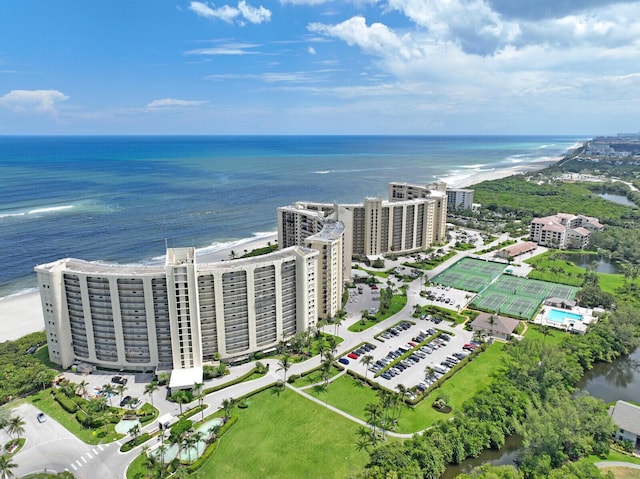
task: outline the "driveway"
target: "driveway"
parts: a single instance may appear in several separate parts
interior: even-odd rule
[[[46,422],[40,424],[35,417],[40,411],[31,404],[26,403],[20,405],[13,409],[12,414],[21,416],[25,422],[25,432],[22,436],[27,439],[25,445],[14,457],[14,461],[18,466],[14,473],[20,477],[31,473],[44,471],[53,472],[70,471],[79,479],[103,478],[108,479],[122,479],[128,460],[114,460],[114,455],[118,456],[119,444],[90,446],[81,441],[54,420],[48,417]],[[2,441],[8,440],[8,435],[3,431]]]

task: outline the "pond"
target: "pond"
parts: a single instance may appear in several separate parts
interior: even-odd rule
[[[469,473],[475,467],[488,463],[492,465],[515,465],[516,454],[518,449],[522,443],[522,436],[515,434],[506,439],[505,444],[501,450],[486,450],[477,457],[466,460],[457,465],[448,466],[445,472],[440,479],[454,479],[458,474]]]
[[[599,257],[598,255],[590,254],[582,254],[579,253],[575,254],[559,254],[558,257],[564,261],[568,261],[583,269],[596,265],[596,272],[614,274],[621,273],[621,269],[617,263],[610,261],[603,257]]]
[[[619,358],[611,363],[598,363],[591,370],[586,372],[584,376],[578,385],[578,389],[586,391],[593,396],[601,399],[608,403],[618,400],[622,400],[635,402],[639,400],[640,396],[640,348],[637,348],[631,355]]]
[[[621,205],[633,207],[637,206],[636,204],[629,200],[626,196],[606,193],[596,195],[604,199]]]

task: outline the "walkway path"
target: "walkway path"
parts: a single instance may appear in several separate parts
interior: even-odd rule
[[[623,467],[635,469],[640,469],[640,464],[636,464],[627,462],[617,461],[603,461],[599,462],[594,463],[598,468],[611,467]]]

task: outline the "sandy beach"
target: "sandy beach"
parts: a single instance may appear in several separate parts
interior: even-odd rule
[[[31,292],[15,295],[0,299],[0,341],[13,340],[33,332],[42,331],[44,327],[44,321],[38,292]],[[219,248],[207,249],[197,254],[197,262],[202,263],[209,263],[230,260],[231,250],[238,257],[249,251],[272,244],[277,240],[277,232],[260,234],[253,237],[222,244]],[[450,181],[450,187],[465,188],[484,181],[488,181],[542,169],[561,160],[561,157],[545,159],[537,162],[524,165],[517,165],[510,168],[485,171],[473,174],[457,181]]]

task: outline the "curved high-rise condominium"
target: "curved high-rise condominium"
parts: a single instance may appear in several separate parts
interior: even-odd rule
[[[317,266],[319,253],[315,250],[296,246],[258,257],[198,265],[193,248],[168,248],[165,266],[112,265],[72,259],[63,259],[36,267],[51,361],[66,368],[77,362],[84,362],[101,368],[137,370],[161,370],[198,368],[218,355],[223,359],[243,359],[255,352],[273,349],[278,343],[314,325],[317,319]]]

